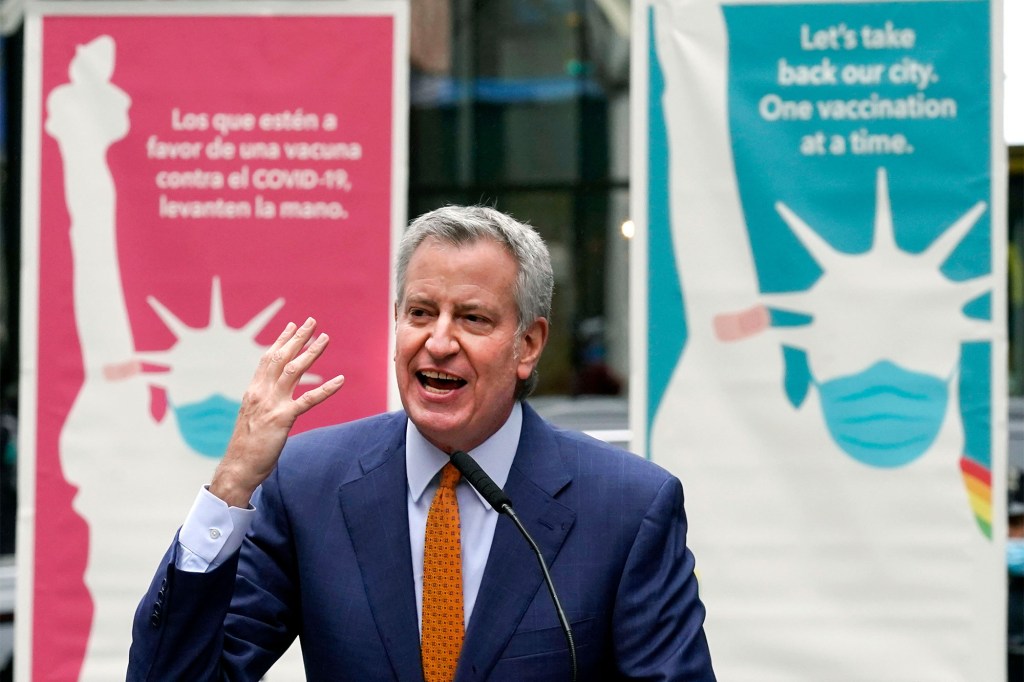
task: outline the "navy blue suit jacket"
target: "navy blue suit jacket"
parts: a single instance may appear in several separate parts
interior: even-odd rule
[[[291,437],[274,473],[263,485],[256,503],[258,514],[239,554],[206,575],[175,570],[175,540],[135,615],[128,680],[257,680],[298,635],[309,680],[422,681],[417,613],[409,547],[405,461],[405,414],[400,411]],[[682,488],[678,480],[653,463],[578,433],[554,429],[525,404],[521,439],[505,488],[520,518],[541,548],[574,633],[580,679],[713,680],[692,556],[686,546]],[[570,666],[567,645],[535,557],[509,518],[500,518],[467,632],[455,680],[569,680]]]

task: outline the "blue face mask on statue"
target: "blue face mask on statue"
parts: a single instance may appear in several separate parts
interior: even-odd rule
[[[233,430],[240,406],[240,402],[220,395],[214,395],[202,401],[180,405],[170,404],[177,420],[180,433],[186,443],[193,451],[208,457],[218,458],[224,455]]]
[[[906,465],[926,452],[938,434],[945,416],[948,398],[947,382],[938,377],[907,370],[889,361],[881,361],[862,372],[824,382],[818,386],[823,413],[830,433],[840,447],[856,460],[875,467],[888,468]]]
[[[1008,570],[1010,575],[1024,577],[1024,538],[1008,538],[1006,545],[1006,550]]]

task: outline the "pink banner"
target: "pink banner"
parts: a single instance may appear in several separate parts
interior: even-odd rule
[[[288,322],[314,316],[334,342],[315,370],[323,377],[346,374],[346,385],[338,396],[300,420],[297,431],[356,418],[386,409],[391,311],[389,296],[391,238],[403,197],[396,197],[395,127],[396,26],[391,4],[373,15],[257,16],[52,16],[41,17],[41,126],[38,133],[40,177],[25,177],[27,201],[39,201],[39,226],[25,225],[27,241],[38,226],[38,302],[38,353],[37,380],[35,540],[31,662],[33,679],[123,679],[134,606],[200,485],[206,482],[226,444],[241,396],[260,354]]]

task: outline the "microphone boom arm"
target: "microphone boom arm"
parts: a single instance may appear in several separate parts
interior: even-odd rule
[[[577,677],[577,664],[575,646],[571,628],[556,592],[546,563],[540,550],[514,511],[510,504],[504,504],[501,509],[496,511],[504,513],[512,520],[532,548],[540,566],[549,593],[556,611],[557,616],[566,638],[570,654],[572,670],[572,681],[575,682]]]
[[[511,500],[470,455],[462,451],[456,451],[450,454],[451,462],[467,481],[484,497],[494,510],[510,518],[531,547],[538,561],[558,618],[568,644],[572,669],[572,681],[577,682],[577,660],[574,641],[570,625],[555,590],[548,568],[541,551],[512,508]]]

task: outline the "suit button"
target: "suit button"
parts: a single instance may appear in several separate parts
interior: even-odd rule
[[[151,615],[150,622],[152,627],[158,627],[160,623],[160,618],[159,614],[155,613]]]

